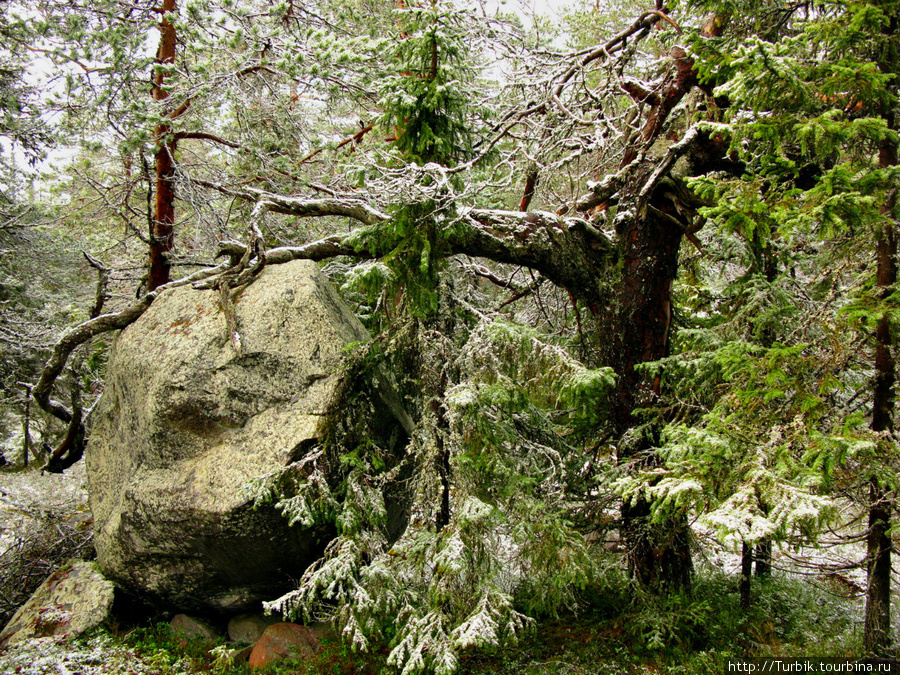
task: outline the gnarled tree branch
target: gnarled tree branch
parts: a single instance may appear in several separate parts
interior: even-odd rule
[[[371,225],[388,220],[388,216],[361,199],[349,198],[333,198],[317,199],[285,196],[259,189],[246,187],[238,188],[230,188],[218,183],[194,179],[196,184],[212,189],[229,196],[236,197],[255,203],[263,201],[268,202],[268,210],[277,213],[305,217],[346,216],[367,225]]]

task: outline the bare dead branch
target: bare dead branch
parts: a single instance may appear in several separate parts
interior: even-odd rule
[[[72,415],[68,427],[66,436],[57,448],[53,450],[42,470],[51,473],[61,473],[76,463],[83,455],[85,447],[85,430],[81,400],[81,387],[78,375],[77,368],[73,368],[72,377],[72,391],[71,395]]]
[[[343,216],[352,218],[367,225],[371,225],[388,220],[388,216],[359,199],[343,198],[315,199],[283,196],[256,188],[229,188],[218,183],[194,179],[196,184],[215,190],[223,194],[253,202],[265,201],[269,203],[268,211],[301,217]]]
[[[105,301],[109,298],[108,289],[110,270],[99,261],[85,251],[82,252],[89,265],[98,271],[98,280],[94,303],[90,311],[90,318],[93,319],[100,315]]]
[[[239,144],[220,137],[214,134],[203,132],[178,132],[174,134],[174,138],[176,141],[187,140],[206,140],[235,149],[240,149],[245,147]]]
[[[468,265],[463,265],[464,269],[479,277],[489,281],[500,288],[509,289],[518,292],[524,289],[522,285],[515,282],[512,277],[508,278],[501,277],[483,265],[475,263]]]
[[[359,131],[339,142],[334,148],[336,150],[341,148],[352,142],[355,145],[361,142],[365,135],[374,129],[374,125],[367,125],[362,127]],[[327,147],[321,147],[311,152],[299,161],[297,164],[300,165],[304,164],[317,155],[327,149]]]
[[[498,311],[503,308],[534,292],[546,281],[545,277],[539,275],[534,279],[530,285],[520,290],[508,299],[498,305],[495,311]]]
[[[281,264],[298,259],[304,259],[319,261],[341,256],[348,256],[360,259],[369,259],[373,257],[371,253],[365,250],[361,250],[346,242],[357,233],[353,232],[347,235],[332,235],[305,245],[293,247],[280,247],[266,251],[267,264]],[[247,247],[244,243],[232,241],[220,242],[217,257],[221,257],[227,255],[233,259],[239,260],[246,253]]]

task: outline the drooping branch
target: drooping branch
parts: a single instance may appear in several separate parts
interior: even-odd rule
[[[446,236],[452,253],[488,258],[494,261],[524,266],[539,272],[558,285],[571,289],[588,302],[597,302],[598,279],[613,257],[613,243],[590,223],[579,218],[565,218],[548,212],[529,212],[477,209],[472,209],[463,213]]]
[[[460,254],[491,259],[496,262],[525,266],[538,271],[558,285],[574,289],[581,298],[594,302],[599,268],[606,266],[614,248],[608,237],[584,219],[566,218],[553,213],[513,211],[494,209],[464,209],[445,230],[446,255]],[[366,225],[374,225],[387,221],[389,217],[360,199],[312,199],[288,197],[253,188],[230,189],[217,184],[196,181],[226,194],[254,202],[267,211],[303,217],[348,216]],[[333,235],[302,246],[276,248],[266,252],[266,264],[278,264],[297,259],[321,260],[344,255],[362,259],[372,258],[372,253],[359,245],[361,231],[357,230],[344,235]],[[229,255],[235,264],[247,255],[246,245],[236,242],[222,242],[218,256]]]
[[[483,209],[470,209],[462,212],[445,234],[448,255],[462,254],[490,259],[497,262],[526,266],[540,272],[560,285],[579,284],[589,288],[588,278],[596,278],[596,268],[591,272],[586,266],[600,264],[603,259],[612,253],[613,244],[606,235],[586,221],[575,218],[566,218],[547,212],[526,212]],[[357,230],[347,234],[330,236],[301,246],[276,248],[266,251],[266,264],[279,264],[298,259],[323,260],[338,256],[349,256],[361,259],[372,258],[371,252],[355,245],[361,233]],[[247,254],[246,244],[229,241],[220,244],[218,256],[229,255],[235,262]]]

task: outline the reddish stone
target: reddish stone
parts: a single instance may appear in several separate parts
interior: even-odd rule
[[[315,636],[310,628],[291,623],[280,623],[270,626],[266,630],[251,652],[249,659],[249,668],[254,669],[266,667],[287,659],[294,660],[309,656],[319,649],[319,643]]]

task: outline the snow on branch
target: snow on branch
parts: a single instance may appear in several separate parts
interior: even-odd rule
[[[690,147],[697,139],[699,135],[699,131],[695,125],[687,131],[682,139],[669,147],[666,154],[656,167],[652,173],[643,184],[639,192],[639,197],[645,199],[649,196],[654,187],[658,184],[661,178],[668,173],[679,157],[685,154]]]
[[[361,199],[332,197],[328,198],[318,198],[288,197],[256,188],[228,188],[219,183],[193,179],[196,184],[215,190],[229,196],[236,197],[255,203],[267,201],[267,210],[278,213],[303,217],[315,217],[342,216],[354,219],[366,225],[373,225],[388,220],[388,216]]]

